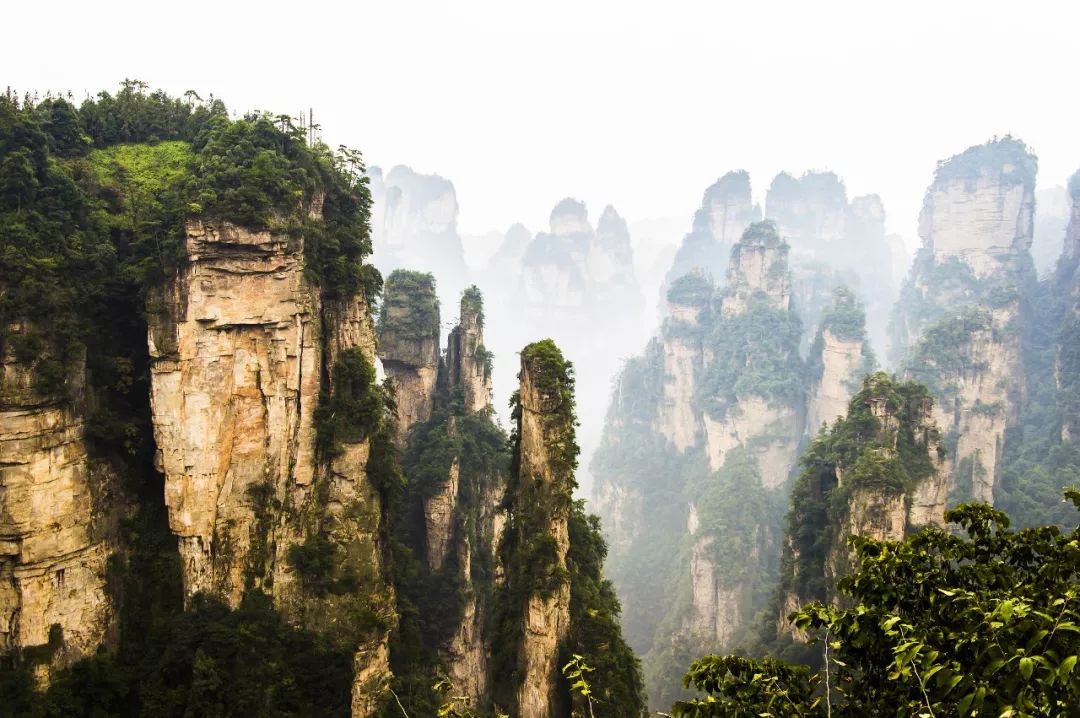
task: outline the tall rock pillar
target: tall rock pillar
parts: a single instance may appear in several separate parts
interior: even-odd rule
[[[570,589],[566,559],[569,546],[568,519],[572,498],[577,453],[572,368],[551,339],[527,345],[521,354],[520,391],[515,413],[516,425],[514,467],[516,474],[510,495],[513,560],[506,563],[514,569],[509,578],[511,591],[522,599],[518,668],[520,683],[516,689],[515,702],[519,718],[546,718],[561,713],[557,688],[559,646],[569,630]]]

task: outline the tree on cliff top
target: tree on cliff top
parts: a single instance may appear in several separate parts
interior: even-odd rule
[[[819,673],[771,659],[707,656],[692,664],[683,683],[707,695],[675,704],[671,713],[678,718],[717,716],[851,717],[860,716],[1080,716],[1080,671],[1075,670],[1080,648],[1080,525],[1067,534],[1054,525],[1010,532],[1008,516],[987,505],[963,505],[946,513],[947,520],[958,525],[966,536],[931,527],[900,542],[882,542],[856,537],[849,538],[861,568],[838,584],[840,592],[850,600],[852,608],[841,609],[814,602],[791,616],[795,624],[819,637],[826,669]],[[1080,510],[1080,490],[1069,489],[1065,496]]]

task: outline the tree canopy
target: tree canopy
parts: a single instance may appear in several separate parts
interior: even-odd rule
[[[859,568],[839,582],[840,606],[811,602],[789,617],[797,627],[810,632],[821,647],[824,667],[819,673],[771,659],[707,656],[693,663],[683,683],[705,695],[676,703],[671,714],[677,718],[703,718],[713,716],[835,717],[858,716],[992,716],[996,718],[1080,715],[1080,672],[1076,672],[1080,640],[1080,526],[1066,533],[1055,525],[1010,531],[1008,516],[986,504],[969,504],[947,512],[946,519],[959,527],[957,532],[929,527],[899,543],[850,537]],[[1065,497],[1080,510],[1080,491],[1069,489]]]

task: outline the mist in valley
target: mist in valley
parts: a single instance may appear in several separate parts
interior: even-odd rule
[[[1068,4],[983,2],[549,3],[528,8],[493,2],[262,6],[193,2],[180,9],[126,2],[9,8],[0,131],[0,714],[429,716],[543,718],[733,715],[886,715],[1067,715],[1080,701],[1075,644],[1080,448],[1080,143],[1071,78],[1080,10]]]

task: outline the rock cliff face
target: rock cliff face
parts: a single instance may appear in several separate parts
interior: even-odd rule
[[[906,286],[894,319],[894,340],[906,353],[906,374],[929,385],[939,399],[939,420],[952,439],[947,447],[955,460],[951,491],[954,498],[993,501],[1000,474],[1005,430],[1017,422],[1025,394],[1021,341],[1023,321],[1022,299],[1029,291],[1034,276],[1031,253],[1035,160],[1021,142],[1008,138],[971,148],[941,165],[927,194],[919,221],[923,245]]]
[[[689,287],[691,282],[699,283],[701,291],[668,292],[668,318],[662,327],[663,375],[663,395],[657,427],[657,431],[681,453],[697,443],[701,423],[699,411],[694,400],[695,389],[702,370],[703,352],[700,317],[702,312],[708,310],[711,285],[703,275],[693,274],[682,279],[682,286]]]
[[[690,574],[691,606],[681,625],[688,646],[730,648],[745,629],[764,588],[778,552],[779,516],[775,508],[784,502],[786,481],[794,465],[803,429],[803,407],[796,393],[774,393],[768,382],[758,382],[747,370],[753,367],[760,371],[766,358],[754,356],[764,349],[760,334],[773,331],[780,342],[765,352],[786,363],[775,378],[798,383],[798,320],[790,313],[790,276],[787,265],[788,247],[771,223],[752,224],[732,249],[725,285],[713,302],[717,314],[706,338],[701,382],[695,389],[695,402],[701,406],[705,456],[714,478],[692,490],[692,544]],[[727,561],[763,568],[762,572],[734,569]],[[732,542],[746,542],[738,558],[730,553]],[[759,509],[735,508],[735,503],[757,504]]]
[[[457,229],[458,207],[455,188],[450,181],[437,175],[420,174],[408,167],[399,165],[385,173],[378,167],[369,168],[368,173],[373,201],[371,226],[374,251],[371,260],[385,275],[402,268],[418,271],[438,273],[442,302],[452,304],[468,280],[463,243]]]
[[[258,532],[252,494],[265,485],[280,499],[294,496],[312,484],[316,472],[313,416],[320,385],[321,352],[317,293],[304,278],[302,249],[266,232],[252,232],[227,225],[215,226],[192,222],[186,232],[187,263],[163,289],[148,323],[152,379],[151,404],[171,529],[179,539],[186,598],[200,591],[219,595],[236,606],[244,592],[253,534]]]
[[[790,307],[790,277],[788,271],[788,257],[789,247],[776,231],[767,224],[759,224],[744,233],[741,239],[732,249],[728,268],[724,295],[721,301],[721,313],[725,318],[745,313],[751,301],[765,300],[771,308],[786,310]]]
[[[432,275],[396,269],[386,280],[382,311],[379,321],[379,354],[386,373],[394,389],[398,415],[399,444],[403,445],[408,432],[415,424],[427,421],[431,417],[440,359],[439,343],[440,335],[439,302],[435,293],[435,281]]]
[[[849,400],[860,385],[862,377],[873,370],[875,362],[866,333],[864,308],[852,292],[843,286],[834,290],[833,305],[823,318],[810,353],[811,391],[807,407],[807,432],[811,439],[824,427],[846,414]]]
[[[473,706],[487,706],[491,701],[489,656],[492,650],[488,627],[492,609],[490,592],[481,589],[474,574],[473,551],[480,554],[476,566],[488,566],[495,556],[502,514],[499,506],[506,486],[501,472],[496,466],[477,471],[461,451],[452,461],[447,482],[436,495],[442,497],[443,505],[438,507],[438,500],[429,502],[425,509],[428,522],[428,559],[432,570],[439,570],[433,561],[453,547],[457,555],[457,564],[464,596],[464,605],[458,625],[444,651],[448,677]],[[461,299],[459,323],[450,334],[446,362],[449,390],[461,390],[466,415],[483,414],[483,420],[490,422],[491,396],[491,361],[484,347],[482,297],[475,286],[466,290]],[[471,482],[467,493],[462,493],[460,484],[462,458],[467,462],[465,480]],[[439,512],[452,519],[437,526]],[[456,434],[457,428],[452,422],[451,431]]]
[[[1080,335],[1080,170],[1071,179],[1069,185],[1071,204],[1071,213],[1065,236],[1064,248],[1056,269],[1054,281],[1057,294],[1064,297],[1065,314],[1056,347],[1054,367],[1054,382],[1059,394],[1059,403],[1064,409],[1061,430],[1061,441],[1073,442],[1080,438],[1080,364],[1077,360],[1075,347]]]
[[[34,670],[39,680],[47,680],[50,671],[92,654],[109,639],[114,623],[114,597],[107,582],[107,566],[119,549],[117,525],[124,506],[118,478],[104,462],[91,458],[85,435],[85,407],[84,370],[81,361],[68,368],[68,395],[41,393],[35,386],[34,361],[16,356],[8,344],[0,357],[0,654],[36,648],[42,655]],[[18,336],[25,327],[9,327],[8,336]]]
[[[830,328],[822,328],[821,333],[821,376],[813,390],[808,406],[807,427],[811,434],[823,425],[827,425],[844,414],[848,401],[852,395],[851,379],[859,375],[865,364],[864,339],[852,339],[836,335]]]
[[[406,626],[404,631],[422,631],[422,643],[437,660],[437,665],[403,665],[407,673],[427,672],[444,675],[453,686],[453,696],[464,696],[473,708],[485,711],[493,706],[490,659],[492,652],[493,581],[497,546],[504,514],[500,507],[506,487],[506,468],[509,464],[505,434],[495,425],[491,408],[491,358],[484,346],[484,302],[479,291],[474,285],[461,294],[459,322],[449,334],[444,362],[438,364],[439,377],[430,388],[417,382],[396,384],[398,405],[413,406],[430,401],[429,417],[417,421],[403,441],[406,488],[403,500],[405,517],[399,539],[411,548],[418,561],[414,568],[401,571],[418,575],[415,580],[406,582],[403,595],[422,619],[422,627]],[[407,276],[398,271],[392,277],[395,311],[384,313],[379,324],[382,336],[396,338],[414,335],[414,327],[430,325],[433,297],[429,292],[415,293],[407,302],[402,293]],[[388,375],[394,378],[398,364],[387,362]]]
[[[461,386],[466,412],[473,413],[490,406],[492,390],[492,363],[490,355],[484,344],[483,329],[484,317],[482,309],[482,297],[475,286],[468,289],[462,296],[459,323],[450,333],[446,355],[446,370],[450,386]]]
[[[727,382],[735,379],[726,397],[714,397],[703,417],[709,466],[714,470],[721,469],[728,453],[734,448],[753,446],[753,452],[758,458],[763,484],[771,490],[784,483],[794,465],[804,418],[801,403],[793,396],[779,400],[758,387],[738,388],[738,376],[746,371],[753,362],[739,355],[745,348],[732,346],[738,342],[755,341],[750,335],[755,315],[770,316],[782,320],[792,320],[788,247],[769,222],[751,225],[732,250],[726,283],[719,299],[720,324],[713,330],[712,345],[706,349],[705,371]],[[792,364],[787,370],[797,370],[798,359],[797,346],[779,346],[779,350]],[[741,338],[726,337],[724,328],[733,329]],[[797,377],[781,377],[789,381],[798,381]],[[770,331],[761,325],[757,331]]]
[[[622,356],[636,350],[647,337],[648,328],[643,325],[644,300],[635,274],[632,248],[626,223],[611,206],[606,207],[594,229],[585,204],[569,197],[558,203],[551,212],[548,231],[538,233],[529,243],[522,258],[513,295],[490,302],[492,325],[502,328],[487,340],[508,353],[539,336],[550,336],[571,355],[577,357],[575,365],[579,380],[578,410],[583,420],[579,438],[583,454],[590,457],[599,441],[599,429],[606,408],[611,378],[617,373]],[[505,365],[495,373],[494,386],[497,393],[511,393],[516,385],[513,369]]]
[[[766,216],[777,223],[778,231],[792,246],[792,267],[799,308],[808,329],[817,326],[821,313],[828,308],[829,293],[838,283],[846,283],[855,288],[867,304],[871,321],[868,329],[875,342],[883,342],[886,330],[885,322],[876,319],[885,315],[895,299],[896,289],[893,246],[885,231],[885,209],[878,195],[855,196],[849,202],[845,186],[838,176],[831,172],[808,172],[798,179],[784,172],[775,177],[766,196]]]
[[[230,225],[193,222],[186,227],[187,261],[150,301],[151,406],[171,531],[178,537],[186,599],[201,591],[237,605],[248,590],[261,589],[273,596],[276,607],[308,628],[344,640],[333,625],[358,602],[392,626],[393,597],[383,578],[382,498],[367,474],[372,440],[353,431],[338,437],[331,457],[317,461],[315,416],[325,377],[332,383],[347,354],[370,369],[376,343],[369,311],[361,300],[322,303],[318,290],[306,280],[302,243],[266,232],[254,232]],[[366,578],[351,594],[315,595],[295,571],[290,552],[312,540],[321,535],[339,557],[333,571],[358,572]],[[374,711],[388,676],[387,628],[356,638],[353,716],[367,716]],[[374,383],[374,371],[368,377],[349,379]]]
[[[691,231],[683,240],[670,269],[664,287],[664,291],[678,278],[694,270],[704,273],[714,278],[719,278],[725,275],[731,249],[740,238],[750,224],[761,219],[761,211],[753,202],[749,174],[744,169],[727,173],[705,191],[701,207],[695,214]]]
[[[543,586],[510,585],[524,594],[517,662],[520,678],[514,699],[516,714],[522,718],[546,718],[563,712],[559,691],[559,648],[570,628],[570,585],[566,577],[569,545],[568,521],[576,456],[572,388],[567,379],[565,362],[553,342],[546,341],[527,346],[522,352],[519,405],[515,414],[518,422],[515,444],[516,490],[510,501],[519,508],[513,541],[522,549],[518,559],[532,559],[533,565],[519,567],[519,576],[546,576]]]
[[[835,583],[853,568],[851,552],[845,541],[850,534],[881,540],[899,540],[918,527],[943,524],[949,466],[941,446],[941,431],[934,417],[933,398],[918,384],[897,382],[880,373],[868,376],[840,419],[815,439],[802,460],[802,471],[795,483],[784,544],[777,621],[778,632],[802,637],[786,620],[795,607],[814,601],[835,601]]]
[[[690,272],[673,281],[668,290],[668,313],[659,336],[650,343],[644,355],[628,361],[617,384],[601,447],[593,466],[598,478],[594,497],[611,539],[611,573],[626,607],[627,636],[645,654],[645,672],[654,705],[665,705],[677,680],[682,655],[732,648],[745,634],[751,618],[771,589],[780,556],[780,539],[788,482],[804,432],[804,371],[798,352],[802,325],[792,309],[792,286],[787,264],[789,250],[771,222],[751,224],[731,250],[724,284],[718,289],[704,272]],[[660,616],[654,606],[664,603],[664,595],[639,577],[670,570],[687,599]],[[670,556],[684,556],[672,570]]]

